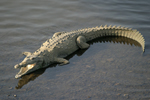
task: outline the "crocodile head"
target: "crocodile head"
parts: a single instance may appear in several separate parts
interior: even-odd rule
[[[16,70],[16,68],[20,68],[20,70],[18,74],[16,74],[15,78],[19,78],[24,75],[32,72],[36,70],[41,68],[42,67],[43,61],[42,57],[34,55],[33,56],[30,52],[26,52],[24,53],[26,56],[22,62],[18,64],[17,63],[14,67]]]

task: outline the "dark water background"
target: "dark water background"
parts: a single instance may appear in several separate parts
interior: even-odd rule
[[[0,3],[0,100],[70,100],[140,100],[150,100],[150,28],[150,0],[1,0]],[[25,51],[29,51],[32,52],[39,48],[42,43],[51,38],[54,32],[75,30],[88,27],[94,27],[106,24],[111,25],[119,25],[136,29],[142,33],[146,42],[146,49],[144,54],[142,54],[142,48],[125,44],[104,42],[106,43],[96,43],[94,44],[80,56],[75,55],[69,60],[70,64],[62,66],[56,66],[52,68],[42,69],[39,71],[25,76],[21,79],[15,79],[14,76],[20,70],[15,70],[13,66],[22,61],[24,57],[21,53]]]

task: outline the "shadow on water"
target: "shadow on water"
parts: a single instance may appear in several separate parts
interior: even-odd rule
[[[137,41],[124,37],[114,37],[110,36],[112,37],[103,37],[95,39],[87,43],[89,43],[89,44],[107,42],[120,43],[122,44],[123,42],[123,44],[132,45],[130,46],[134,45],[138,47],[142,47],[141,46]],[[17,87],[16,85],[16,89],[20,89],[26,84],[31,81],[33,81],[39,76],[43,74],[47,68],[57,67],[55,66],[58,64],[53,64],[51,65],[46,68],[40,69],[29,74],[22,76],[20,80],[19,78],[18,85]],[[71,58],[75,55],[81,56],[87,49],[83,50],[80,49],[78,50],[65,58],[68,60]]]

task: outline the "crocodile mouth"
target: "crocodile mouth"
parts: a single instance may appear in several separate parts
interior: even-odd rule
[[[16,74],[15,78],[19,78],[24,75],[29,73],[29,72],[36,64],[35,62],[34,64],[30,64],[25,67],[21,67],[21,68],[18,74]]]

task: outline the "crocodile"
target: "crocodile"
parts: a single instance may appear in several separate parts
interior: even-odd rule
[[[26,56],[22,62],[14,66],[15,69],[19,68],[20,70],[18,74],[16,74],[15,78],[19,78],[26,74],[28,74],[32,72],[41,68],[45,68],[54,63],[59,63],[60,65],[64,65],[69,63],[69,61],[64,58],[69,55],[79,49],[85,49],[89,48],[90,45],[87,42],[100,37],[111,36],[119,36],[126,37],[132,39],[136,41],[141,45],[143,52],[145,51],[145,42],[144,38],[139,31],[129,28],[118,26],[106,26],[108,25],[102,26],[102,25],[98,27],[86,28],[77,30],[69,32],[55,32],[51,39],[49,39],[41,45],[41,47],[34,52],[33,53],[29,52],[24,52],[22,53]]]

